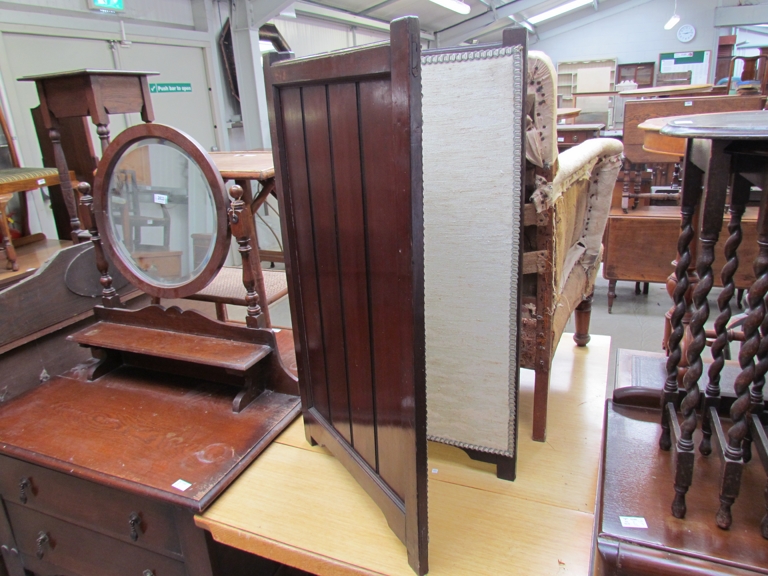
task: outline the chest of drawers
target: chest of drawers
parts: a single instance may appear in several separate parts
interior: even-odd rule
[[[82,576],[205,576],[230,574],[217,565],[210,536],[194,525],[193,515],[206,507],[298,412],[298,398],[267,392],[238,414],[231,411],[231,396],[197,381],[163,376],[165,383],[150,372],[124,367],[92,383],[80,378],[76,371],[54,379],[0,408],[0,548],[10,576],[43,575]]]

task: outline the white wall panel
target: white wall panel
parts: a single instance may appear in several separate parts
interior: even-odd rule
[[[188,93],[152,93],[153,108],[157,122],[175,127],[189,134],[207,150],[216,145],[216,137],[213,127],[215,123],[209,93],[209,82],[206,70],[204,49],[200,48],[180,46],[135,43],[129,48],[120,48],[120,60],[122,69],[157,71],[161,75],[149,77],[149,83],[191,83],[192,91]],[[131,125],[141,122],[139,114],[131,114]]]

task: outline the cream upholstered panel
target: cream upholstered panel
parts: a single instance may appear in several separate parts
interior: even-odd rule
[[[511,456],[515,449],[516,390],[519,371],[517,342],[522,186],[522,47],[512,47],[423,56],[422,61],[423,166],[424,200],[426,365],[429,438],[462,447]]]

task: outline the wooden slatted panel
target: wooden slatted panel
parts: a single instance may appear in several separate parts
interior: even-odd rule
[[[402,281],[397,275],[397,254],[394,247],[398,246],[398,214],[403,211],[392,195],[394,187],[390,83],[388,79],[361,83],[359,87],[360,99],[361,145],[365,187],[367,242],[369,249],[369,288],[372,316],[373,371],[375,376],[373,390],[375,398],[378,439],[378,472],[391,488],[402,497],[403,493],[401,459],[397,458],[400,440],[400,393],[399,322],[406,323],[409,319],[400,317],[399,285]],[[387,382],[387,387],[376,386],[378,381]]]
[[[426,398],[424,372],[423,282],[420,145],[420,93],[417,20],[409,18],[393,24],[392,31],[399,41],[390,48],[378,46],[266,66],[278,196],[280,201],[295,327],[297,359],[307,437],[324,444],[348,469],[381,508],[392,530],[407,544],[410,565],[421,575],[427,570],[426,477]],[[381,67],[390,59],[391,74]]]
[[[327,85],[314,85],[302,88],[303,113],[309,172],[309,186],[307,190],[312,211],[312,225],[314,232],[314,247],[318,264],[319,304],[321,315],[330,408],[330,420],[336,429],[348,442],[352,442],[351,435],[345,353],[346,346],[343,327],[338,250],[334,183],[331,161],[331,151],[333,144],[330,138],[328,114]]]
[[[370,382],[369,386],[349,386],[349,393],[353,446],[373,470],[377,470],[376,437],[376,424],[374,408],[373,379],[371,363],[371,324],[369,320],[369,306],[367,268],[368,241],[365,234],[366,225],[364,207],[364,198],[358,116],[359,112],[357,83],[331,85],[328,89],[332,143],[332,162],[336,192],[336,211],[338,222],[338,240],[344,325],[346,341],[346,357],[349,382]]]
[[[283,118],[285,138],[285,148],[292,195],[290,209],[297,221],[309,223],[298,227],[292,240],[295,244],[298,257],[297,267],[302,280],[300,294],[304,320],[303,335],[310,368],[305,376],[309,381],[314,407],[330,422],[329,398],[326,372],[322,329],[321,310],[318,305],[320,292],[318,279],[311,206],[309,194],[309,182],[304,130],[304,119],[302,114],[289,114]],[[301,89],[289,88],[282,91],[282,100],[286,109],[302,111],[302,98]]]

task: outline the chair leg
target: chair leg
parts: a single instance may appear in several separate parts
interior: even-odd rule
[[[608,313],[610,314],[612,311],[612,307],[614,300],[616,296],[616,290],[617,280],[609,280],[608,295]]]
[[[591,316],[591,309],[593,297],[591,294],[579,304],[575,310],[575,333],[573,337],[576,344],[581,347],[586,346],[591,338],[589,334],[589,327]]]
[[[0,200],[0,237],[2,239],[6,253],[7,263],[6,268],[14,271],[18,271],[17,255],[14,247],[11,241],[10,229],[8,225],[6,214],[6,207],[11,197],[5,197]]]
[[[533,432],[532,437],[534,441],[543,442],[546,440],[547,409],[549,385],[549,368],[548,364],[546,368],[536,369],[535,374],[534,402],[533,411]]]
[[[228,315],[225,303],[216,302],[215,307],[217,318],[217,320],[224,322],[228,322]]]

